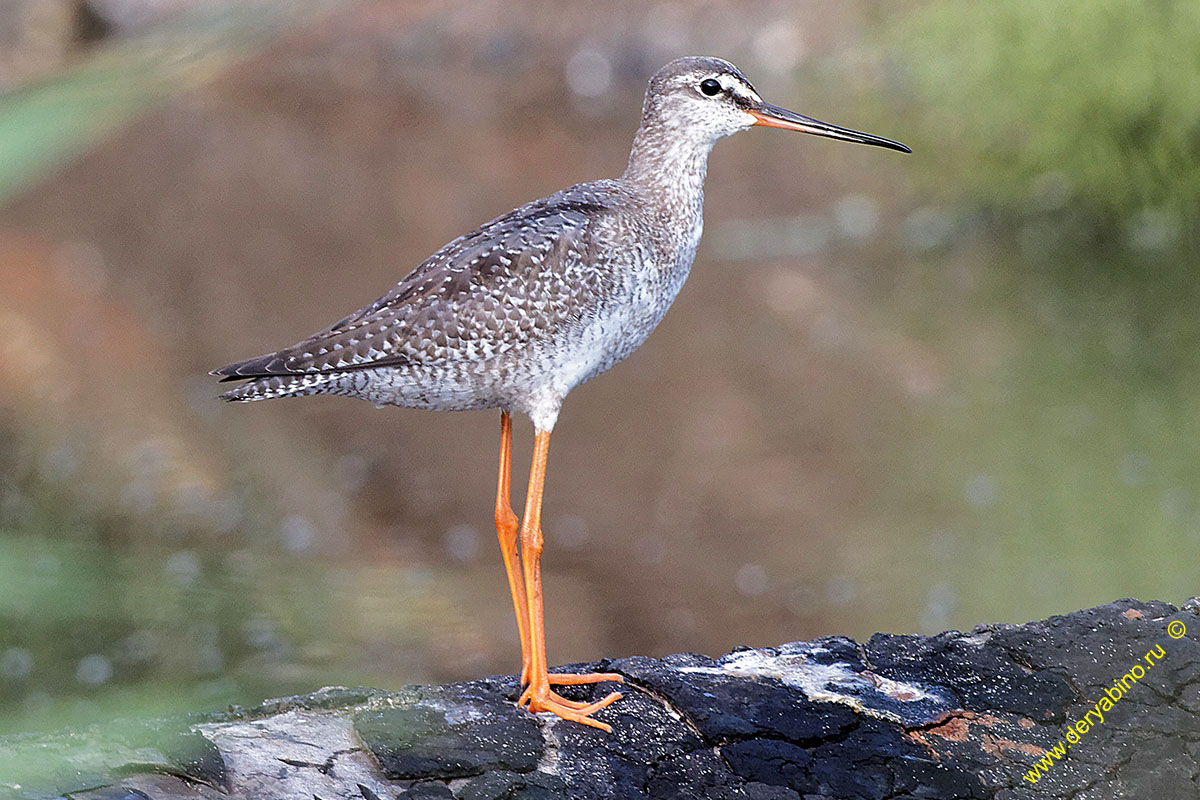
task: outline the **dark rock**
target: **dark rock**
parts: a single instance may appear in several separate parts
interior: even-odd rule
[[[496,770],[485,774],[473,779],[455,794],[456,800],[508,800],[514,796],[518,790],[525,788],[526,782],[522,774],[500,770]]]
[[[875,674],[897,680],[919,674],[929,682],[951,690],[962,709],[1002,711],[1036,719],[1059,720],[1076,695],[1063,677],[1053,672],[1037,672],[1013,659],[1005,647],[990,636],[993,629],[977,629],[975,638],[956,632],[944,633],[934,637],[905,636],[876,634],[865,645],[864,650]]]
[[[451,779],[478,775],[491,768],[529,773],[537,766],[545,746],[541,730],[533,717],[498,696],[466,691],[461,686],[409,690],[404,696],[405,702],[386,708],[361,710],[353,716],[354,729],[368,750],[382,767],[386,776],[393,779],[428,778]]]
[[[104,788],[86,794],[86,800],[153,800],[151,797],[139,790],[117,786]]]
[[[0,798],[99,800],[215,800],[222,798],[338,797],[479,800],[660,800],[672,798],[731,800],[898,800],[902,798],[1043,798],[1194,797],[1200,775],[1200,616],[1169,605],[1129,600],[1024,625],[994,625],[932,637],[877,635],[861,646],[843,636],[731,653],[719,659],[685,653],[658,660],[639,657],[574,668],[620,672],[627,677],[623,699],[596,716],[614,727],[613,734],[515,708],[516,680],[500,678],[390,693],[333,688],[222,714],[76,731],[55,736],[0,738]],[[612,690],[607,686],[562,687],[565,696],[587,702]],[[31,774],[30,763],[57,764],[52,774]],[[1190,629],[1176,637],[1166,633],[1170,622]],[[1116,696],[1099,721],[1098,701]]]
[[[227,767],[219,750],[215,744],[195,729],[183,731],[159,731],[154,740],[170,766],[170,771],[188,779],[212,786],[222,788],[228,788]]]
[[[721,754],[733,772],[743,778],[777,786],[784,786],[798,790],[810,785],[809,769],[812,759],[807,750],[785,741],[769,739],[734,742],[722,748]]]
[[[414,785],[397,796],[397,800],[454,800],[454,795],[446,784],[435,782],[421,782]]]
[[[726,762],[712,751],[705,749],[679,755],[661,763],[646,785],[646,795],[657,800],[681,800],[693,798],[713,798],[719,800],[737,797],[745,782],[731,774]]]

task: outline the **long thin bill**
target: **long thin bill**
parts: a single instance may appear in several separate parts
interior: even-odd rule
[[[755,125],[796,131],[856,143],[878,146],[911,154],[911,149],[899,142],[827,123],[766,103],[748,112],[756,119]]]

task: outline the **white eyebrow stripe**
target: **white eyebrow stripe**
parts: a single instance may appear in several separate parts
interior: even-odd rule
[[[735,85],[731,91],[732,94],[740,99],[756,102],[762,102],[761,97],[755,92],[747,88],[747,87]]]
[[[733,76],[729,75],[722,75],[717,78],[723,89],[739,97],[759,102],[763,99],[747,84]]]

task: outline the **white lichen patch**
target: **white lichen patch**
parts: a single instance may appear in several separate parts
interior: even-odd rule
[[[727,655],[714,667],[681,667],[680,672],[726,675],[749,678],[772,678],[801,691],[812,702],[838,703],[850,707],[859,713],[904,724],[911,722],[900,713],[901,704],[920,703],[947,704],[947,699],[942,695],[921,685],[896,681],[863,671],[848,663],[819,663],[814,657],[829,654],[827,649],[813,645],[808,651],[773,654],[760,650],[745,650]]]
[[[423,702],[418,705],[436,709],[442,712],[448,725],[455,726],[482,719],[486,716],[483,710],[472,705],[464,704],[451,704],[435,702]]]

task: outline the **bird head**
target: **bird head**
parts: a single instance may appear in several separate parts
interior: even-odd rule
[[[779,128],[857,143],[874,145],[911,153],[905,145],[891,140],[823,122],[765,102],[744,74],[733,64],[718,58],[693,56],[676,59],[663,67],[650,80],[643,112],[643,126],[651,125],[674,134],[711,143],[722,137],[756,126]]]

